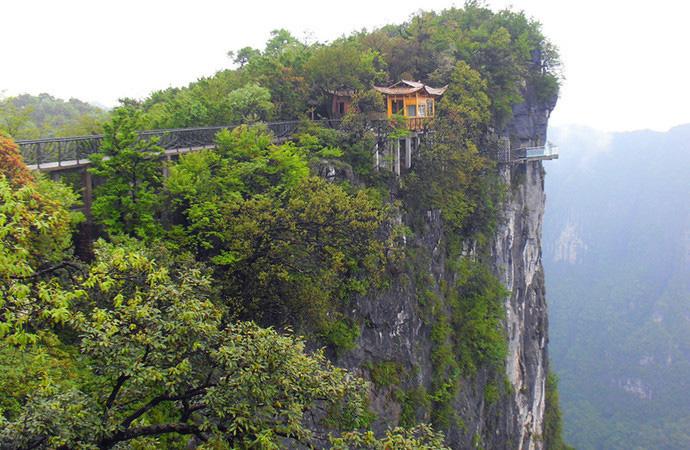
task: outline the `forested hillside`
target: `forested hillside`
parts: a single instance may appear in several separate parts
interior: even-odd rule
[[[4,131],[16,139],[29,139],[58,136],[71,136],[97,134],[102,131],[101,125],[107,118],[107,112],[97,107],[73,98],[67,101],[57,99],[48,94],[43,93],[37,96],[33,96],[26,94],[0,99],[0,130]]]
[[[406,23],[355,34],[332,43],[305,45],[283,30],[275,31],[264,49],[240,49],[232,54],[238,66],[181,88],[155,92],[143,100],[125,99],[102,126],[104,139],[88,170],[96,180],[92,210],[79,213],[80,193],[65,184],[27,172],[10,137],[0,140],[0,363],[0,446],[12,448],[283,448],[287,446],[436,449],[449,445],[510,445],[507,439],[522,439],[532,448],[561,448],[556,402],[547,405],[553,419],[534,437],[516,417],[503,417],[516,395],[506,375],[505,289],[495,273],[491,247],[504,204],[520,184],[507,185],[490,156],[497,150],[496,133],[505,131],[513,118],[513,108],[528,100],[546,118],[558,93],[558,58],[535,22],[516,12],[493,12],[470,1],[464,8],[416,15]],[[403,77],[450,87],[438,106],[434,138],[423,141],[410,171],[402,177],[372,168],[373,151],[379,138],[371,126],[368,113],[381,110],[382,100],[371,84],[395,81]],[[414,293],[414,309],[423,322],[425,367],[379,359],[345,370],[332,364],[363,348],[359,336],[374,329],[374,318],[358,314],[358,302],[390,298],[403,290]],[[240,124],[218,133],[214,149],[190,153],[164,163],[155,140],[139,140],[137,129]],[[327,115],[331,90],[354,89],[353,109],[335,130],[307,120]],[[298,133],[278,142],[260,122],[275,119],[303,119]],[[385,392],[398,415],[381,417],[371,402],[373,389]],[[408,130],[392,119],[384,135],[396,140]],[[478,404],[476,412],[459,409],[459,400]],[[476,430],[464,422],[470,416],[482,426]],[[25,137],[21,128],[9,128],[14,138]],[[336,175],[327,180],[320,175],[324,167]],[[35,116],[36,128],[49,126]],[[541,175],[539,162],[528,169]],[[501,422],[501,434],[489,427]],[[436,246],[427,245],[433,232]],[[79,117],[92,117],[86,108]]]
[[[544,232],[544,260],[549,283],[551,327],[551,355],[560,378],[567,440],[580,449],[681,449],[690,447],[690,400],[687,381],[690,377],[688,310],[690,299],[690,210],[687,205],[690,194],[690,128],[686,125],[665,132],[641,131],[625,133],[604,133],[582,128],[554,128],[549,135],[562,147],[562,158],[550,168],[547,184],[548,204]]]

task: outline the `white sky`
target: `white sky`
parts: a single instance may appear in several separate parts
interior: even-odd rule
[[[0,53],[3,63],[0,69],[0,92],[9,95],[46,92],[61,98],[74,97],[111,106],[121,97],[144,97],[153,90],[183,85],[231,65],[225,52],[249,45],[262,48],[272,29],[286,28],[299,37],[327,41],[354,30],[403,21],[418,9],[442,9],[462,2],[436,0],[414,1],[410,0],[274,1],[154,0],[0,0]],[[690,3],[680,0],[657,0],[653,2],[630,0],[489,0],[493,8],[511,6],[525,10],[544,24],[544,31],[561,50],[566,78],[559,103],[552,117],[551,124],[581,124],[609,131],[649,128],[661,130],[690,121],[690,25]]]

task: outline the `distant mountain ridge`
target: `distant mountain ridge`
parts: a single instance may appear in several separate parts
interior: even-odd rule
[[[561,159],[547,166],[546,188],[547,200],[544,229],[544,260],[550,308],[551,358],[560,377],[567,441],[579,449],[615,449],[619,448],[690,449],[690,128],[690,124],[672,128],[668,132],[638,131],[623,133],[604,133],[581,127],[551,128],[549,138],[561,146]]]

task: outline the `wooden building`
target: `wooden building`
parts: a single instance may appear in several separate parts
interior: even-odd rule
[[[374,89],[384,95],[388,117],[395,115],[403,116],[407,121],[408,127],[411,131],[422,131],[428,119],[433,118],[436,111],[436,101],[445,93],[447,86],[439,88],[434,88],[419,82],[402,80],[392,85],[387,87],[374,86]]]
[[[374,86],[373,88],[382,94],[384,98],[387,117],[399,116],[404,118],[410,132],[407,136],[387,142],[383,145],[377,144],[373,162],[376,169],[386,169],[400,175],[410,168],[414,157],[420,144],[420,138],[427,130],[428,121],[436,115],[436,103],[445,92],[448,87],[434,88],[419,82],[402,80],[388,87]],[[337,119],[341,118],[351,110],[352,99],[355,92],[351,90],[338,90],[330,92],[332,96],[331,107],[331,118]]]
[[[342,118],[346,114],[350,111],[353,95],[354,97],[354,90],[349,90],[340,90],[330,91],[332,97],[331,110],[331,118],[338,119]]]
[[[376,148],[374,166],[378,169],[388,169],[399,175],[410,169],[420,144],[421,137],[427,130],[428,121],[434,117],[436,112],[436,103],[445,92],[448,87],[434,88],[419,82],[402,80],[388,87],[377,86],[373,87],[384,96],[386,107],[387,117],[400,116],[404,118],[410,133],[405,137],[388,142],[383,148]]]

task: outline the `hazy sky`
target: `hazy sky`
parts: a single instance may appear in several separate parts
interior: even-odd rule
[[[156,89],[183,85],[231,65],[225,52],[247,46],[263,47],[271,29],[286,28],[299,37],[325,42],[354,30],[403,21],[420,8],[440,10],[463,2],[435,0],[416,1],[406,0],[283,1],[145,0],[3,0],[0,51],[3,61],[0,71],[0,92],[7,94],[47,92],[62,98],[74,97],[111,106],[121,97],[142,97]],[[566,79],[557,108],[552,117],[553,124],[581,124],[612,131],[646,128],[661,130],[690,121],[690,25],[690,4],[681,0],[657,0],[652,2],[605,0],[490,0],[490,6],[523,9],[544,24],[544,31],[561,50]]]

